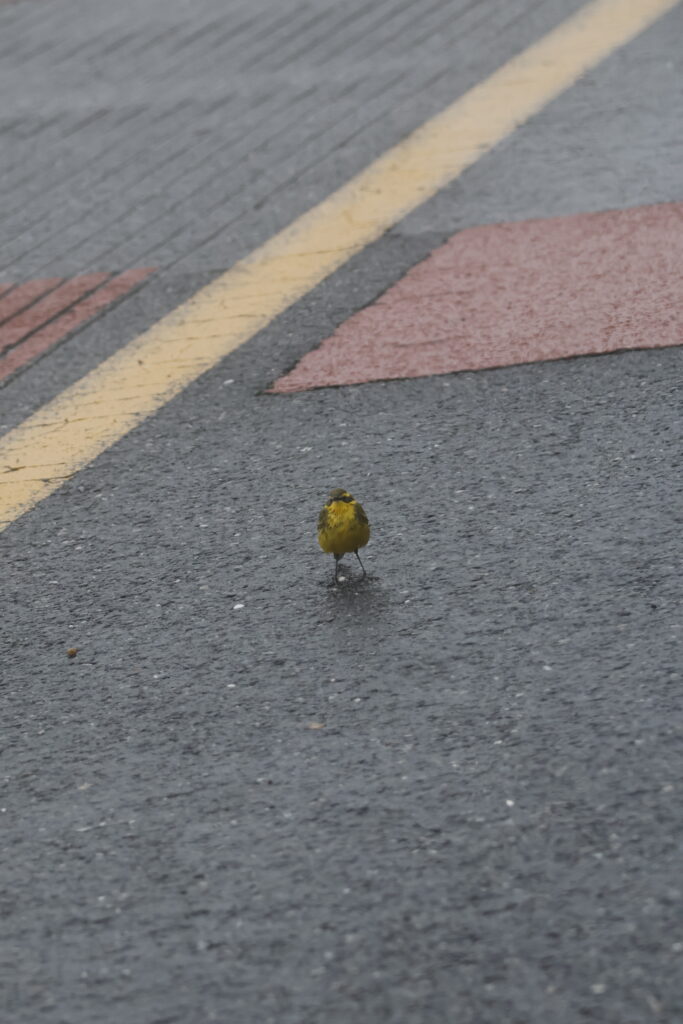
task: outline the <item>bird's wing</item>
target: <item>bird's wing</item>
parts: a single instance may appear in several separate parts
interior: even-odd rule
[[[355,504],[355,517],[358,522],[364,525],[368,525],[368,519],[366,514],[362,506],[357,502]]]
[[[324,530],[327,528],[329,519],[328,515],[328,511],[325,505],[321,510],[318,518],[317,527],[319,532]]]

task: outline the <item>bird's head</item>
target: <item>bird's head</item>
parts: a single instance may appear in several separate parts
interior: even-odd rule
[[[346,501],[353,500],[351,495],[345,489],[341,488],[335,488],[329,492],[329,501],[335,501],[339,500]]]

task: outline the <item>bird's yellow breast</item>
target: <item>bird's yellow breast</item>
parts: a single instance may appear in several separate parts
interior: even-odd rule
[[[369,522],[361,506],[356,500],[330,500],[321,511],[318,524],[318,542],[324,552],[338,555],[354,552],[367,544],[370,536]]]

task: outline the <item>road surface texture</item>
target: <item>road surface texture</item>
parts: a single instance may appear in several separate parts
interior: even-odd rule
[[[267,390],[342,325],[463,228],[683,201],[683,10],[679,5],[614,52],[458,177],[2,533],[1,1017],[10,1024],[356,1024],[671,1024],[683,1020],[681,649],[681,346],[632,351],[281,394]],[[578,9],[573,0],[280,2],[19,0],[0,6],[2,283],[12,284],[154,268],[116,301],[7,377],[0,391],[0,428],[5,435],[35,411]],[[362,583],[350,561],[345,582],[333,586],[333,563],[314,543],[317,510],[335,485],[360,498],[374,527]]]

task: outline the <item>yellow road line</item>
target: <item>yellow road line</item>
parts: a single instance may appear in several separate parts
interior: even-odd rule
[[[70,477],[248,339],[398,221],[437,192],[576,81],[584,73],[678,4],[679,0],[594,0],[395,146],[332,195],[290,225],[24,421],[0,441],[0,531],[55,490]]]

